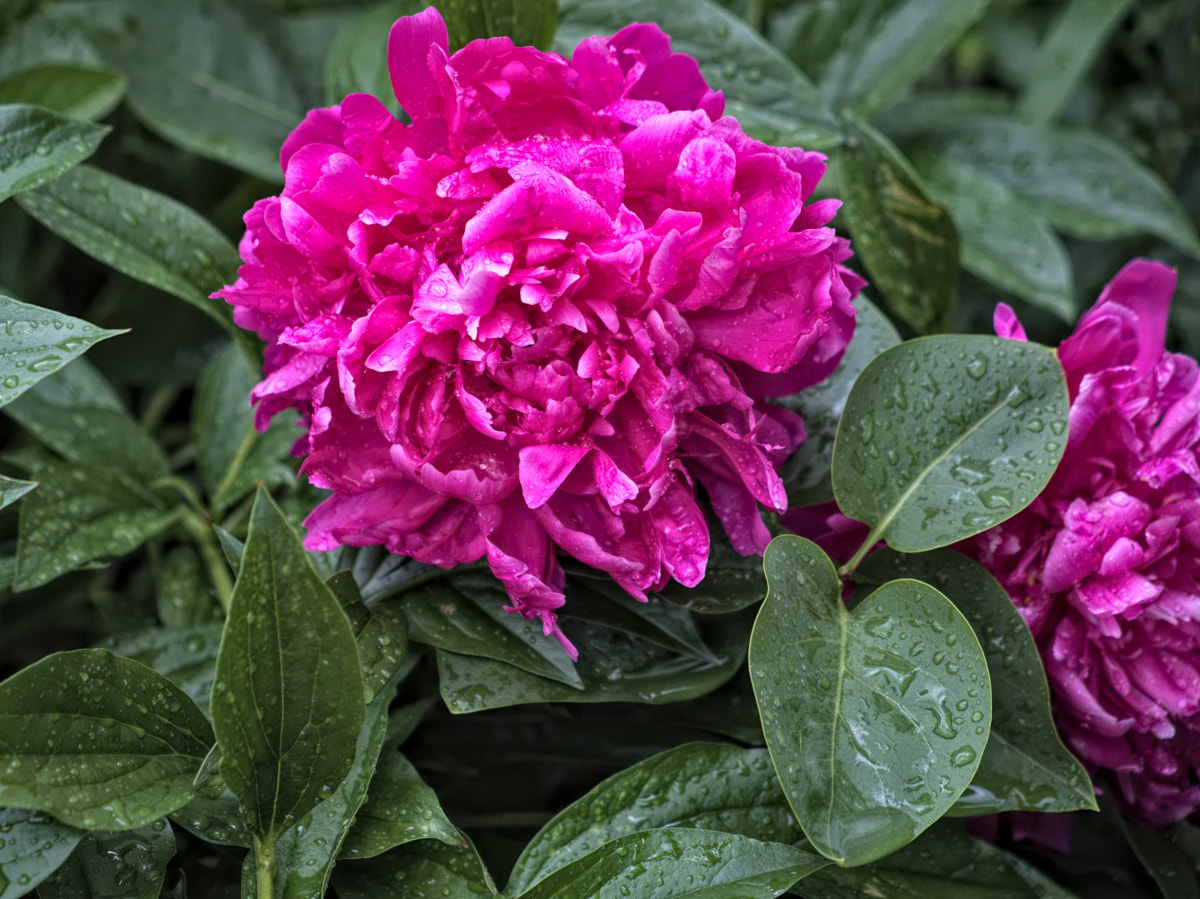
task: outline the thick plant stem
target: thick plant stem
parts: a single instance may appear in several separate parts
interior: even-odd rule
[[[255,838],[254,845],[256,876],[256,893],[257,899],[273,899],[273,883],[275,868],[274,840],[264,843]]]
[[[182,522],[189,535],[194,541],[213,584],[223,611],[228,616],[234,583],[224,556],[209,524],[194,513],[189,512],[184,515]]]

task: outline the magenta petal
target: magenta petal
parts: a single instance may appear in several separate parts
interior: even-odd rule
[[[430,69],[429,56],[431,48],[439,47],[445,55],[449,52],[448,34],[445,23],[436,8],[430,7],[417,14],[398,19],[391,29],[388,40],[388,65],[393,90],[401,105],[414,120],[435,114],[442,101],[441,88]]]
[[[529,509],[536,509],[547,502],[571,473],[579,462],[589,451],[587,447],[558,445],[554,446],[532,446],[522,448],[519,452],[519,475],[523,494]]]

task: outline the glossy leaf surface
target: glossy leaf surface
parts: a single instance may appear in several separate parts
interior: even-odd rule
[[[4,841],[0,848],[0,899],[15,899],[32,891],[64,862],[85,833],[55,820],[44,813],[13,808],[0,809],[0,837]]]
[[[62,116],[41,107],[24,104],[0,104],[0,134],[4,139],[0,146],[0,201],[50,182],[91,155],[107,133],[108,129],[83,121]]]
[[[128,82],[122,74],[111,70],[71,65],[40,65],[23,70],[0,81],[0,104],[23,103],[41,106],[61,115],[77,119],[92,120],[105,117],[120,102],[125,93]]]
[[[39,899],[158,899],[163,889],[167,866],[176,852],[176,840],[165,818],[135,830],[120,832],[93,832],[86,835],[69,859],[39,889]]]

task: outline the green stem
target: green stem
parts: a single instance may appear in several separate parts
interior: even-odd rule
[[[273,899],[273,884],[275,869],[274,839],[266,843],[261,843],[256,836],[254,843],[254,847],[256,871],[257,899]]]
[[[226,491],[230,489],[238,473],[244,464],[258,437],[258,431],[252,426],[246,432],[236,451],[235,456],[228,467],[220,483],[213,494],[214,504],[214,517],[219,517],[220,513],[224,512],[224,503],[217,505],[218,500],[222,498]]]
[[[878,529],[872,529],[863,543],[848,562],[837,570],[839,578],[844,578],[849,574],[856,570],[870,550],[880,539]]]
[[[162,384],[151,394],[142,417],[141,423],[147,432],[155,433],[163,421],[167,413],[175,402],[180,392],[179,385],[173,382],[167,382]]]
[[[223,553],[208,521],[193,512],[187,512],[183,517],[182,524],[194,542],[208,571],[224,613],[228,616],[234,583]]]

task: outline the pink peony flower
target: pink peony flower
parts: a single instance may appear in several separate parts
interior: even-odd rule
[[[756,504],[782,511],[787,498],[775,468],[804,438],[798,417],[761,401],[819,382],[834,369],[854,328],[851,299],[863,282],[841,266],[850,249],[828,226],[838,201],[806,202],[826,168],[821,154],[764,145],[746,136],[689,57],[671,52],[668,37],[653,25],[632,25],[610,38],[587,38],[569,60],[500,38],[473,42],[451,57],[440,14],[429,9],[393,25],[388,63],[396,96],[413,121],[402,125],[375,99],[361,93],[309,114],[281,148],[286,188],[247,212],[238,282],[218,293],[236,306],[235,320],[267,341],[265,378],[253,391],[260,428],[279,410],[297,408],[308,431],[303,468],[313,483],[335,492],[307,518],[309,549],[378,544],[426,563],[449,566],[486,557],[519,612],[560,637],[554,612],[564,601],[558,550],[607,573],[638,599],[673,579],[692,587],[704,576],[710,537],[694,488],[699,482],[739,552],[761,552],[769,540]]]
[[[1163,351],[1167,317],[1176,278],[1171,268],[1137,259],[1121,270],[1058,351],[1071,393],[1068,443],[1062,464],[1038,500],[1014,518],[957,546],[986,566],[1006,588],[1024,617],[1041,649],[1061,731],[1069,747],[1093,769],[1110,769],[1130,813],[1153,825],[1165,825],[1200,811],[1200,464],[1200,379],[1195,359]],[[1026,339],[1011,309],[1000,306],[995,316],[998,335]]]

